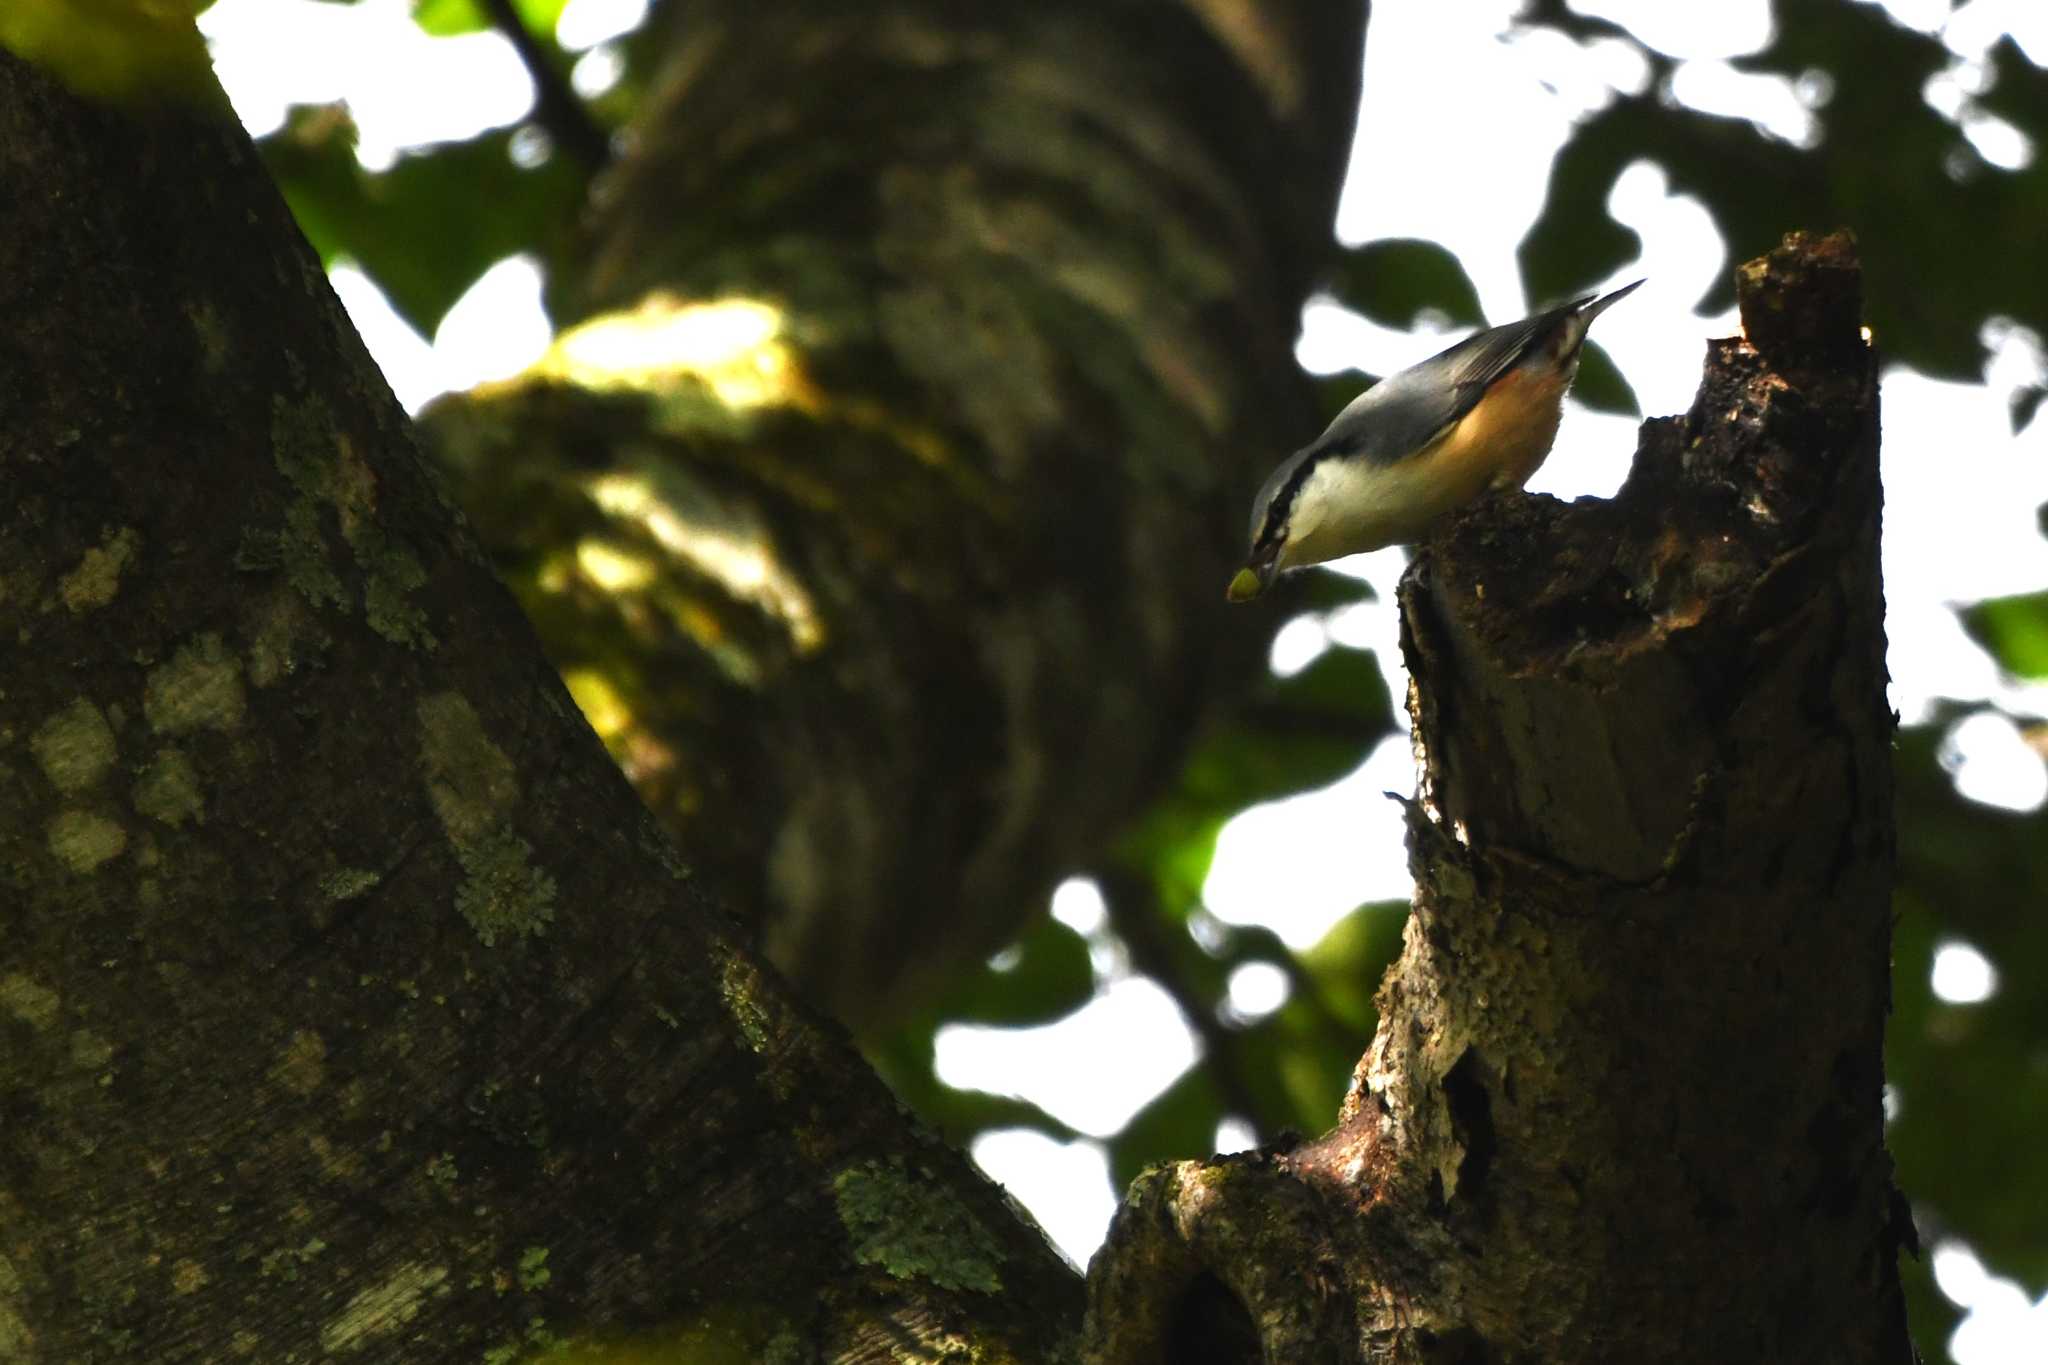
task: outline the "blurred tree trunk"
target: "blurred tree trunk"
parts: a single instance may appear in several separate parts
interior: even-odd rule
[[[1859,333],[1860,278],[1848,242],[1794,240],[1740,273],[1745,338],[1713,343],[1693,412],[1646,424],[1632,477],[1612,502],[1515,497],[1476,509],[1430,546],[1403,580],[1404,637],[1424,780],[1410,823],[1418,890],[1403,956],[1380,990],[1380,1029],[1332,1133],[1294,1149],[1159,1169],[1137,1184],[1090,1279],[1094,1345],[1104,1361],[1154,1361],[1160,1340],[1235,1340],[1218,1358],[1302,1361],[1909,1362],[1896,1258],[1911,1237],[1884,1148],[1880,1100],[1894,858],[1879,556],[1876,364]]]
[[[0,1359],[31,1361],[513,1361],[566,1343],[583,1355],[631,1337],[672,1359],[1056,1358],[1078,1323],[1078,1282],[1011,1204],[901,1113],[840,1037],[755,963],[727,911],[733,908],[830,1001],[875,1016],[900,984],[998,941],[1170,769],[1188,722],[1258,663],[1257,627],[1223,630],[1217,603],[1252,470],[1310,420],[1289,352],[1299,302],[1324,247],[1359,68],[1356,9],[1275,4],[932,6],[676,7],[672,67],[596,222],[585,299],[670,328],[669,380],[525,383],[449,417],[449,459],[485,533],[532,606],[581,701],[681,834],[680,856],[603,752],[437,483],[240,132],[176,113],[93,109],[0,52],[0,461],[10,506],[0,550],[0,794],[0,1009],[8,1043],[0,1221]],[[590,350],[567,349],[556,373],[590,378]]]
[[[1302,300],[1331,250],[1335,198],[1356,107],[1363,7],[1294,1],[973,6],[918,0],[869,5],[692,0],[667,7],[669,51],[625,159],[599,192],[582,277],[557,283],[557,312],[597,337],[665,336],[607,368],[567,354],[521,381],[443,405],[429,423],[465,508],[635,783],[777,962],[808,994],[856,1026],[886,1022],[953,969],[999,949],[1176,769],[1190,730],[1264,668],[1266,620],[1226,609],[1218,586],[1241,551],[1248,489],[1316,420],[1291,351]]]

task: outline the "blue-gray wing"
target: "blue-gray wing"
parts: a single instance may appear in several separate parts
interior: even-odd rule
[[[1380,463],[1391,463],[1418,452],[1470,411],[1493,383],[1542,343],[1559,323],[1591,299],[1591,295],[1553,310],[1476,334],[1423,361],[1382,380],[1348,405],[1303,455],[1309,456],[1341,450]]]

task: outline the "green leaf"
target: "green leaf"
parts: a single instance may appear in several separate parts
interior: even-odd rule
[[[0,49],[39,67],[77,94],[121,107],[145,108],[162,105],[180,105],[209,111],[226,109],[213,72],[205,41],[193,23],[203,0],[92,0],[10,0],[0,7]]]
[[[1310,612],[1328,613],[1359,603],[1377,600],[1376,591],[1369,582],[1346,573],[1327,571],[1322,573],[1298,575],[1287,583],[1300,585],[1289,604]]]
[[[481,31],[490,27],[490,22],[473,0],[418,0],[414,7],[414,21],[418,27],[431,36],[450,36]]]
[[[965,1148],[981,1132],[999,1128],[1027,1128],[1067,1142],[1082,1135],[1027,1100],[974,1090],[958,1090],[941,1083],[932,1071],[934,1024],[929,1018],[898,1029],[885,1037],[862,1040],[863,1054],[897,1098],[954,1145]]]
[[[2028,1159],[2048,1118],[2048,1087],[2040,1083],[2040,1059],[2048,1049],[2048,920],[2038,913],[2036,888],[2048,884],[2048,811],[2016,812],[1986,807],[1961,797],[1939,759],[1942,738],[1968,708],[1944,705],[1929,724],[1901,731],[1896,752],[1900,885],[1894,899],[1893,1010],[1887,1031],[1887,1079],[1898,1095],[1898,1114],[1886,1137],[1927,1241],[1951,1235],[1971,1243],[1995,1273],[2020,1279],[2032,1297],[2048,1285],[2048,1230],[2033,1212],[2048,1205],[2048,1163]],[[1929,977],[1936,948],[1955,937],[1983,952],[1998,972],[1996,993],[1981,1004],[1958,1005],[1935,998]]]
[[[1048,1023],[1064,1016],[1088,1002],[1093,993],[1094,979],[1086,941],[1068,926],[1048,916],[1040,919],[996,960],[1006,962],[1002,970],[984,963],[961,977],[931,1009],[940,1018],[983,1024],[1020,1027]]]
[[[1164,902],[1181,914],[1200,904],[1202,888],[1212,865],[1217,839],[1228,815],[1198,809],[1196,816],[1181,826],[1177,837],[1163,847],[1151,861],[1151,868]]]
[[[1374,651],[1334,645],[1297,673],[1272,685],[1272,702],[1253,713],[1265,718],[1264,731],[1276,735],[1282,714],[1299,718],[1319,717],[1326,723],[1325,734],[1343,733],[1354,764],[1364,755],[1358,751],[1393,730],[1392,697]]]
[[[1585,406],[1595,411],[1635,417],[1641,417],[1640,405],[1633,390],[1605,350],[1590,339],[1582,345],[1578,374],[1571,390],[1572,396]]]
[[[1879,5],[1778,5],[1776,40],[1764,52],[1735,60],[1737,69],[1795,80],[1823,77],[1833,94],[1815,113],[1819,145],[1797,146],[1744,119],[1708,115],[1676,103],[1661,86],[1618,99],[1580,124],[1553,163],[1545,205],[1517,251],[1530,296],[1560,298],[1606,278],[1640,252],[1638,238],[1607,211],[1611,192],[1622,173],[1646,160],[1661,169],[1671,194],[1694,197],[1709,211],[1734,261],[1767,252],[1791,229],[1853,229],[1863,262],[1866,311],[1877,343],[1888,355],[1934,377],[1975,381],[1982,371],[1984,320],[2001,314],[2048,333],[2048,274],[2037,269],[2038,226],[2048,215],[2048,157],[2013,171],[1988,164],[1953,122],[1921,100],[1899,100],[1897,92],[1919,90],[1954,61],[1939,37],[1893,23]],[[1976,103],[2036,135],[2048,124],[2048,73],[2027,60],[2007,38],[1991,49],[1987,90]],[[1701,307],[1716,312],[1733,304],[1732,271],[1719,269]],[[1968,223],[1968,250],[1958,256],[1955,229]]]
[[[1378,1020],[1374,1000],[1380,981],[1400,953],[1408,905],[1401,900],[1366,904],[1346,915],[1313,945],[1299,955],[1300,963],[1314,981],[1323,1001],[1333,1014],[1368,1040]]]
[[[1615,221],[1606,210],[1607,199],[1622,167],[1606,145],[1609,140],[1620,140],[1621,133],[1609,134],[1599,114],[1577,129],[1553,162],[1545,206],[1516,249],[1527,295],[1535,300],[1564,299],[1583,293],[1590,284],[1607,278],[1641,255],[1642,243],[1639,234]]]
[[[1292,712],[1286,721],[1268,710],[1266,723],[1251,719],[1213,734],[1191,755],[1184,779],[1193,791],[1209,798],[1214,808],[1234,813],[1243,807],[1329,784],[1354,767],[1365,757],[1364,729],[1351,730],[1343,717],[1330,718],[1326,729],[1321,714]]]
[[[1394,729],[1393,705],[1384,677],[1371,651],[1333,646],[1307,668],[1289,678],[1269,680],[1258,699],[1234,721],[1210,732],[1195,745],[1173,790],[1153,803],[1118,843],[1116,857],[1125,866],[1151,875],[1162,903],[1183,909],[1198,903],[1221,825],[1246,807],[1329,784],[1362,762],[1373,744]]]
[[[2048,591],[1987,600],[1966,608],[1960,613],[1966,631],[1989,651],[2007,671],[2024,678],[2048,678]]]
[[[2038,1062],[2043,1046],[2041,974],[2027,960],[1990,950],[1994,964],[2004,973],[2001,992],[1984,1004],[1961,1006],[1935,999],[1928,987],[1933,954],[1946,932],[1946,917],[1909,890],[1896,897],[1894,1015],[1888,1030],[1887,1071],[1897,1095],[1898,1117],[1887,1128],[1887,1144],[1899,1165],[1901,1186],[1922,1205],[1932,1223],[1971,1243],[1996,1272],[2017,1278],[2034,1298],[2048,1282],[2048,1244],[2035,1213],[2048,1198],[2048,1169],[2025,1155],[2038,1150],[2038,1136],[2048,1128],[2048,1088],[2038,1081]],[[2029,932],[2029,946],[2039,949],[2047,935]],[[2013,982],[2019,972],[2034,980]]]
[[[1371,1032],[1354,1033],[1329,1027],[1330,1022],[1312,1003],[1296,995],[1280,1009],[1254,1026],[1239,1045],[1252,1085],[1265,1112],[1283,1114],[1285,1125],[1302,1134],[1316,1134],[1332,1126],[1358,1060],[1371,1043]]]
[[[1920,1361],[1932,1363],[1948,1361],[1946,1345],[1962,1316],[1962,1310],[1935,1284],[1932,1272],[1931,1248],[1924,1246],[1921,1257],[1903,1256],[1899,1258],[1900,1279],[1905,1300],[1910,1333],[1918,1348]]]
[[[415,24],[430,36],[451,36],[482,31],[493,26],[489,17],[476,0],[416,0],[413,15]],[[528,31],[545,42],[552,42],[556,24],[567,0],[516,0],[515,7]]]
[[[1198,1066],[1189,1070],[1140,1110],[1121,1131],[1108,1141],[1112,1186],[1121,1194],[1143,1169],[1159,1162],[1211,1155],[1223,1110],[1207,1070]]]
[[[2048,387],[2030,384],[2019,387],[2013,391],[2008,400],[2009,417],[2012,431],[2016,435],[2025,430],[2033,421],[2044,399],[2048,399]]]
[[[1332,291],[1342,303],[1387,326],[1411,330],[1426,311],[1439,312],[1455,324],[1474,328],[1485,325],[1475,288],[1455,255],[1437,243],[1416,239],[1382,239],[1347,251],[1338,265]]]
[[[367,173],[354,157],[352,125],[332,108],[298,109],[285,128],[262,144],[267,161],[307,237],[328,263],[340,256],[352,257],[388,293],[395,308],[422,334],[430,337],[449,307],[493,262],[524,250],[550,256],[566,236],[584,191],[583,171],[559,154],[531,170],[512,163],[509,129],[403,156],[387,173]]]

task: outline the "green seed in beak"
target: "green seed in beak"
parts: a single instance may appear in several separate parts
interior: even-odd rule
[[[1264,584],[1254,569],[1247,567],[1240,570],[1231,581],[1227,590],[1227,599],[1232,602],[1244,602],[1257,597],[1263,589]]]

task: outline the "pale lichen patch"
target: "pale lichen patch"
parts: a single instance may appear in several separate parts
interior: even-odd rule
[[[187,756],[174,746],[162,749],[137,781],[132,795],[135,808],[143,815],[176,828],[188,820],[204,824],[204,803],[196,770]]]
[[[239,725],[244,715],[245,697],[239,659],[226,648],[219,635],[207,633],[181,647],[169,661],[151,670],[145,684],[144,709],[153,730],[173,734],[204,728],[230,730]]]
[[[426,613],[410,601],[410,593],[424,585],[428,577],[416,557],[402,546],[394,543],[373,527],[367,527],[352,540],[364,577],[364,603],[366,619],[375,632],[394,643],[430,648],[437,642],[426,626]]]
[[[301,497],[321,502],[342,502],[345,498],[331,487],[333,467],[341,450],[333,409],[318,395],[293,400],[279,393],[273,397],[271,438],[274,465]]]
[[[465,698],[451,691],[425,696],[417,706],[422,734],[422,755],[430,798],[450,839],[462,842],[479,838],[518,800],[517,772],[510,758],[489,739],[475,710]]]
[[[375,1338],[396,1331],[417,1317],[422,1299],[447,1279],[447,1269],[407,1262],[386,1279],[356,1294],[333,1319],[322,1326],[321,1343],[328,1352],[352,1351]]]
[[[38,1031],[45,1029],[54,1021],[59,1003],[59,994],[21,973],[11,973],[0,978],[0,1008]]]
[[[753,961],[726,944],[719,944],[712,952],[718,967],[718,990],[741,1043],[765,1060],[760,1074],[773,1093],[786,1100],[802,1086],[800,1045],[803,1037],[785,1003],[778,996],[776,987]]]
[[[720,996],[741,1037],[752,1052],[763,1055],[770,1051],[773,1041],[769,1017],[761,996],[765,983],[760,972],[736,953],[728,952],[720,962],[719,985]]]
[[[531,846],[515,832],[508,817],[519,796],[516,770],[509,757],[489,739],[473,707],[459,694],[444,692],[424,697],[419,704],[422,764],[429,797],[466,876],[455,905],[486,946],[493,946],[501,936],[515,939],[539,934],[552,919],[555,884],[549,874],[531,865]]]
[[[282,567],[293,586],[311,603],[345,607],[350,597],[332,566],[323,520],[324,510],[330,508],[363,579],[363,605],[366,621],[379,635],[395,643],[430,649],[437,643],[426,625],[426,613],[409,599],[412,592],[426,583],[427,576],[413,552],[381,528],[377,521],[379,475],[354,440],[338,428],[332,410],[318,397],[293,402],[280,396],[273,402],[272,445],[274,462],[293,490],[282,533],[248,536],[240,560],[249,568]]]
[[[345,432],[337,432],[334,438],[334,456],[326,483],[327,494],[337,513],[344,538],[353,544],[375,513],[377,497],[377,478],[356,443]]]
[[[318,884],[322,894],[334,902],[348,901],[364,894],[377,885],[381,878],[380,874],[371,870],[352,867],[343,867],[323,877]]]
[[[361,1175],[363,1167],[363,1154],[352,1146],[338,1145],[323,1134],[315,1133],[307,1139],[308,1148],[319,1163],[323,1174],[328,1178],[339,1181],[353,1181]]]
[[[77,1029],[69,1037],[70,1062],[76,1069],[83,1071],[98,1071],[104,1068],[112,1061],[114,1048],[104,1038],[88,1029]]]
[[[79,810],[66,810],[52,818],[47,828],[48,844],[52,853],[75,873],[83,874],[91,872],[123,851],[127,842],[127,832],[118,824],[95,813]]]
[[[228,333],[220,308],[210,299],[202,299],[184,304],[184,312],[193,330],[204,366],[209,374],[225,373],[231,349]]]
[[[322,1085],[327,1051],[325,1041],[316,1031],[302,1029],[295,1031],[284,1050],[269,1071],[270,1078],[291,1093],[302,1096],[310,1095]]]
[[[298,670],[327,643],[299,594],[288,590],[277,590],[256,597],[244,614],[243,631],[247,643],[248,679],[257,688],[268,688]]]
[[[539,1245],[525,1247],[521,1255],[518,1266],[518,1278],[521,1289],[527,1292],[537,1292],[548,1284],[553,1275],[546,1265],[549,1255],[549,1248]]]
[[[36,1359],[36,1336],[13,1306],[13,1300],[21,1293],[21,1280],[18,1272],[6,1256],[0,1254],[0,1361],[27,1361]]]
[[[278,1247],[262,1256],[258,1264],[258,1275],[263,1278],[276,1278],[287,1283],[296,1282],[305,1268],[311,1265],[328,1247],[325,1241],[316,1236],[297,1246]]]
[[[530,864],[531,846],[506,825],[495,828],[471,845],[455,848],[467,876],[456,897],[456,907],[486,947],[493,946],[501,936],[510,939],[539,935],[552,920],[555,885],[550,875]]]
[[[195,1293],[209,1282],[210,1277],[199,1263],[189,1258],[181,1258],[174,1265],[172,1271],[172,1286],[175,1293],[182,1296]]]
[[[121,575],[141,542],[132,528],[124,528],[109,536],[101,545],[87,550],[77,567],[59,581],[59,592],[70,613],[78,614],[105,606],[112,601],[118,590]]]
[[[886,1162],[872,1161],[841,1171],[834,1181],[834,1200],[857,1262],[879,1266],[896,1278],[920,1278],[942,1287],[1000,1293],[1001,1246],[994,1235],[954,1193],[923,1172],[912,1173],[900,1157]]]
[[[29,739],[30,749],[47,777],[60,792],[69,795],[83,791],[97,784],[112,765],[117,754],[115,738],[102,712],[90,701],[81,697],[48,717]]]

